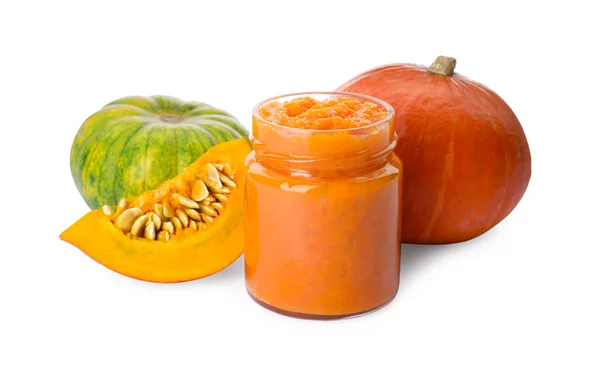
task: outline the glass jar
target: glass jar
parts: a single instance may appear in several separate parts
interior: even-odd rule
[[[260,103],[254,108],[251,140],[253,149],[246,161],[245,248],[245,274],[247,290],[256,302],[274,311],[291,316],[318,319],[334,319],[362,314],[383,306],[395,297],[399,284],[402,166],[400,159],[393,153],[396,143],[393,108],[383,101],[362,95],[343,93],[305,93],[280,96]],[[259,113],[260,107],[273,101],[284,101],[307,96],[322,101],[334,97],[352,97],[382,106],[388,113],[385,119],[364,127],[334,130],[314,130],[281,126],[263,119]]]

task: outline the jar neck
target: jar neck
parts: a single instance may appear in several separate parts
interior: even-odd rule
[[[320,157],[298,156],[272,152],[262,143],[252,136],[250,139],[255,152],[255,160],[265,167],[277,173],[287,176],[302,178],[335,179],[350,177],[355,177],[370,173],[384,166],[388,160],[389,156],[393,151],[396,145],[396,137],[387,146],[376,152],[366,149],[345,157]]]
[[[270,124],[258,119],[253,120],[253,130],[250,138],[255,154],[255,160],[267,168],[282,175],[303,178],[319,178],[324,179],[354,177],[370,172],[384,165],[396,145],[397,138],[394,128],[394,121],[392,117],[390,120],[374,125],[357,129],[332,131],[302,130]]]

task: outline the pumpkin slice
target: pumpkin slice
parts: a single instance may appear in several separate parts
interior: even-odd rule
[[[108,268],[127,276],[142,280],[156,282],[179,282],[201,278],[219,271],[234,262],[243,252],[244,160],[251,149],[247,139],[241,138],[218,145],[212,148],[174,178],[160,185],[157,189],[145,192],[130,201],[122,199],[117,206],[106,206],[99,210],[91,211],[59,235],[61,239],[74,245],[95,260]]]

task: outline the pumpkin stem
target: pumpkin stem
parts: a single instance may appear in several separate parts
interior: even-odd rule
[[[434,62],[429,68],[428,71],[433,74],[447,76],[452,76],[453,73],[456,66],[456,59],[451,57],[442,56],[438,56]]]
[[[181,116],[176,114],[166,113],[162,113],[164,114],[159,114],[158,117],[161,121],[171,123],[178,123],[184,120],[184,117]]]

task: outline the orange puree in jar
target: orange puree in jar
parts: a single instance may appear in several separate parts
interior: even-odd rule
[[[250,296],[260,304],[277,312],[298,317],[327,319],[351,316],[374,310],[392,300],[398,290],[400,261],[400,195],[398,191],[402,176],[402,162],[392,153],[396,143],[393,109],[386,103],[366,96],[341,93],[316,93],[282,96],[259,104],[254,110],[252,136],[253,151],[247,158],[245,241],[246,286]]]
[[[266,104],[260,108],[259,113],[260,117],[270,122],[283,126],[306,129],[326,130],[345,129],[366,126],[382,120],[388,115],[388,111],[383,107],[373,103],[365,102],[353,97],[338,97],[323,101],[319,101],[311,97],[300,97],[283,102],[274,101]]]

